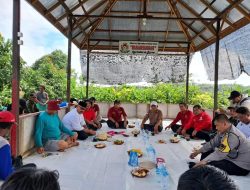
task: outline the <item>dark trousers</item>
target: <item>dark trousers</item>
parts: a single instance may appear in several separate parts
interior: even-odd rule
[[[189,129],[185,132],[188,134],[189,134],[191,138],[198,137],[196,138],[203,139],[207,142],[211,141],[209,140],[211,139],[208,131],[201,131],[197,132],[195,136],[192,136],[192,132],[195,130],[192,128]]]
[[[88,134],[86,133],[82,130],[80,131],[73,131],[76,132],[78,135],[78,139],[80,140],[84,140],[88,138]]]
[[[182,125],[176,124],[174,125],[172,125],[171,128],[174,133],[178,132],[177,131],[181,126]]]
[[[148,124],[144,124],[144,129],[149,131],[154,132],[154,125]],[[161,132],[163,128],[162,126],[159,126],[158,129],[159,132]]]
[[[249,174],[249,171],[238,166],[232,162],[224,159],[223,160],[217,161],[213,161],[208,163],[208,165],[211,165],[220,169],[226,172],[230,175],[245,176]],[[202,153],[201,157],[201,161],[203,159],[213,152],[214,151],[208,151],[210,152]]]
[[[115,123],[110,120],[108,120],[107,123],[108,127],[114,129],[116,129],[116,127]],[[119,123],[119,128],[121,129],[125,129],[124,125],[124,121],[117,122]],[[127,123],[128,125],[128,122]]]
[[[94,125],[90,124],[86,124],[89,129],[96,131],[97,129],[98,128],[94,127]]]

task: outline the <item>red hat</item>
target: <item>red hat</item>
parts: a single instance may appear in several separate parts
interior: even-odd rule
[[[15,117],[11,112],[7,111],[3,111],[1,112],[0,113],[0,122],[9,123],[14,123],[15,121]]]
[[[50,100],[48,103],[47,109],[50,110],[60,110],[60,108],[58,104],[58,101],[56,100]]]

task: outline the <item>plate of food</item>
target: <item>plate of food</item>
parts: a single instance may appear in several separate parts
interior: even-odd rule
[[[132,124],[130,124],[129,123],[128,128],[134,128],[136,126]]]
[[[128,154],[130,154],[130,151],[133,151],[137,153],[138,157],[142,157],[143,153],[140,149],[132,149],[128,151]]]
[[[121,145],[125,142],[122,140],[114,140],[113,144],[114,143],[116,145]]]
[[[95,147],[96,148],[101,149],[106,147],[106,144],[104,143],[98,143],[94,145]]]
[[[156,142],[159,144],[164,144],[168,143],[164,140],[161,139]]]
[[[154,168],[156,168],[156,164],[154,162],[150,161],[146,161],[148,160],[141,162],[139,163],[139,167],[144,168],[148,170],[150,170]]]
[[[181,140],[177,137],[172,137],[171,139],[170,137],[170,142],[173,143],[177,143]]]
[[[135,135],[136,134],[137,136],[140,132],[140,130],[136,129],[134,129],[131,133]]]
[[[101,133],[97,135],[96,138],[100,141],[105,141],[109,138],[108,137],[107,133]]]
[[[136,168],[138,169],[133,169],[131,172],[131,174],[135,177],[143,178],[146,177],[149,171],[150,170],[148,170],[144,168]]]

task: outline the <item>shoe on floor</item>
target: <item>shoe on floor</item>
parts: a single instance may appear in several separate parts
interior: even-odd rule
[[[99,121],[101,122],[99,123],[106,123],[107,121],[103,119]]]

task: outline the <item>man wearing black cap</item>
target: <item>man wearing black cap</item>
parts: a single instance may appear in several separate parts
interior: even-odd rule
[[[232,91],[229,97],[228,98],[232,103],[234,107],[248,107],[246,108],[250,109],[250,97],[249,99],[248,95],[241,94],[240,92],[236,91]]]

